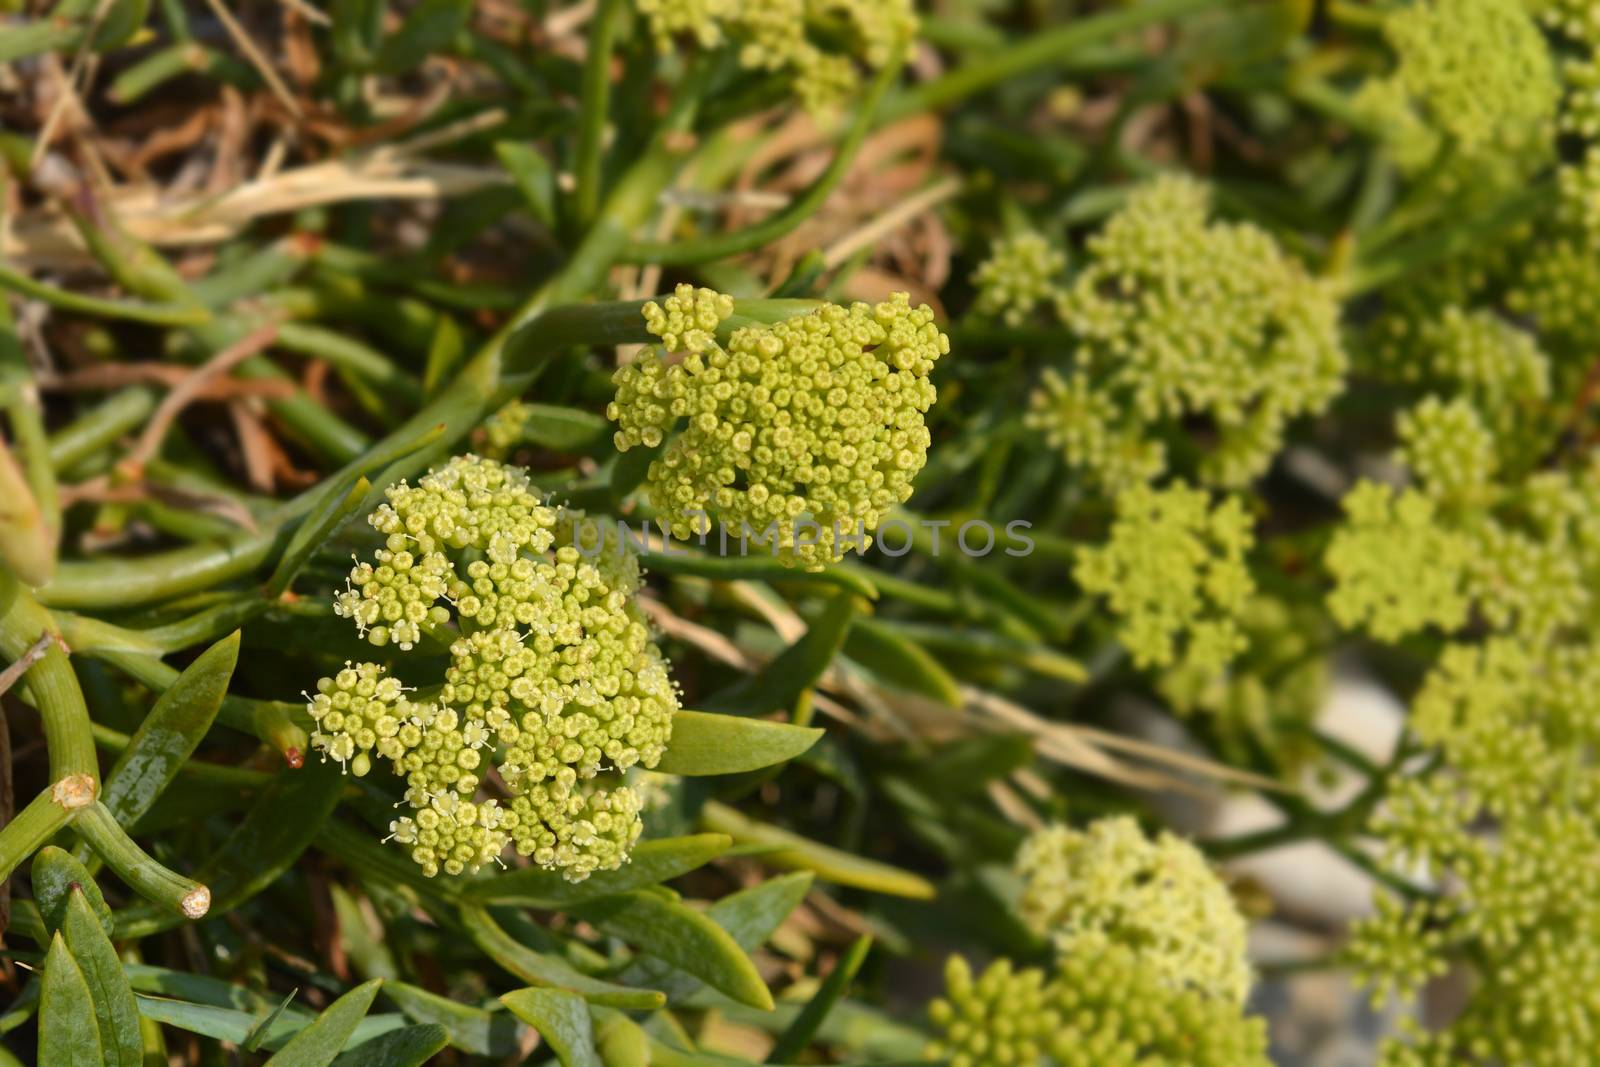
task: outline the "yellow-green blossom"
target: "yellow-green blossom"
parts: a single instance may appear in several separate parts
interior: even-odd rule
[[[979,314],[996,317],[1013,326],[1020,325],[1042,304],[1050,300],[1061,287],[1060,277],[1066,266],[1066,254],[1055,247],[1042,234],[1024,232],[995,241],[989,256],[974,272],[973,282],[978,291],[975,308]]]
[[[859,65],[874,70],[886,67],[917,33],[918,23],[912,0],[636,0],[638,11],[645,16],[658,50],[669,53],[678,38],[690,39],[704,49],[730,42],[737,48],[740,65],[746,69],[786,74],[803,106],[815,112],[845,104],[860,86]]]
[[[639,586],[638,562],[623,544],[604,545],[592,521],[547,503],[522,470],[466,455],[410,484],[397,483],[368,521],[385,537],[376,566],[360,561],[335,607],[373,642],[409,649],[424,633],[448,646],[449,664],[431,699],[415,699],[377,664],[350,664],[335,677],[322,679],[307,708],[317,725],[312,744],[362,776],[381,758],[405,781],[408,813],[391,823],[392,835],[427,873],[471,871],[496,858],[507,845],[574,880],[621,864],[641,831],[639,800],[627,786],[598,787],[597,775],[656,765],[668,741],[678,700],[668,670],[631,598]],[[479,787],[493,765],[511,798],[478,797]]]
[[[1470,603],[1465,587],[1466,570],[1472,555],[1472,543],[1464,535],[1439,523],[1434,501],[1414,488],[1396,492],[1392,487],[1364,480],[1343,498],[1346,521],[1334,534],[1325,554],[1325,564],[1337,583],[1328,598],[1329,609],[1341,626],[1364,628],[1379,640],[1393,642],[1430,625],[1449,632],[1465,624]]]
[[[1059,954],[1070,959],[1114,944],[1130,951],[1168,987],[1188,989],[1243,1004],[1253,981],[1246,955],[1247,925],[1228,889],[1195,846],[1165,831],[1152,841],[1133,819],[1125,816],[1097,820],[1082,831],[1058,825],[1035,832],[1018,851],[1016,867],[1024,885],[1020,905],[1023,918],[1036,932],[1051,938]]]
[[[1218,674],[1246,643],[1236,620],[1255,590],[1244,556],[1252,544],[1251,522],[1238,498],[1230,497],[1213,507],[1208,492],[1178,483],[1161,490],[1138,484],[1116,496],[1116,515],[1106,545],[1079,549],[1073,576],[1087,593],[1106,597],[1113,612],[1120,618],[1118,637],[1140,667],[1180,664],[1185,670],[1202,674]]]
[[[1245,1016],[1231,999],[1169,986],[1133,952],[1121,946],[1108,945],[1062,957],[1051,976],[1037,969],[1016,970],[1008,960],[998,960],[975,978],[963,959],[953,956],[946,966],[946,994],[929,1005],[929,1017],[941,1035],[928,1050],[930,1057],[949,1061],[950,1067],[1012,1067],[1048,1063],[1063,1067],[1149,1067],[1159,1064],[1187,1067],[1269,1067],[1264,1020]]]
[[[1033,401],[1028,422],[1062,448],[1068,461],[1113,489],[1160,474],[1168,464],[1162,433],[1179,432],[1185,419],[1205,418],[1214,429],[1214,440],[1196,473],[1215,484],[1240,485],[1261,474],[1281,446],[1285,426],[1294,416],[1321,411],[1341,389],[1346,360],[1339,336],[1339,304],[1331,284],[1313,277],[1267,233],[1254,225],[1207,222],[1209,193],[1205,185],[1184,177],[1161,177],[1138,189],[1087,246],[1088,260],[1058,301],[1058,315],[1076,340],[1071,374],[1049,377]]]
[[[665,446],[648,471],[649,499],[674,535],[684,539],[709,533],[715,517],[731,532],[759,540],[783,561],[811,566],[840,559],[850,547],[860,551],[889,510],[907,500],[931,440],[923,418],[936,397],[929,374],[950,345],[926,306],[911,308],[905,293],[878,304],[828,305],[770,326],[741,327],[723,348],[713,337],[715,326],[732,312],[731,299],[682,285],[664,306],[646,305],[647,328],[686,354],[677,362],[655,349],[615,372],[616,394],[606,413],[619,426],[614,440],[618,449]]]

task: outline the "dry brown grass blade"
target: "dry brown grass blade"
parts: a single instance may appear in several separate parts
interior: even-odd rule
[[[842,265],[860,251],[876,244],[890,233],[959,193],[963,185],[961,178],[951,176],[898,203],[894,207],[833,242],[823,252],[824,264],[830,270]]]
[[[1073,726],[1079,735],[1108,749],[1124,751],[1149,761],[1163,763],[1211,777],[1263,790],[1279,792],[1294,792],[1293,787],[1279,780],[1228,766],[1220,762],[1147,741],[1087,726]]]
[[[119,469],[136,480],[142,476],[144,465],[156,454],[173,422],[186,406],[194,400],[207,383],[224,375],[244,360],[260,352],[277,338],[277,324],[268,324],[257,329],[234,344],[216,354],[205,364],[195,370],[164,397],[129,453],[118,465]]]
[[[272,437],[259,417],[252,412],[244,402],[233,402],[226,406],[239,443],[247,479],[252,488],[261,493],[270,494],[275,488],[275,469]]]
[[[303,117],[303,110],[266,55],[221,0],[207,0],[208,4],[235,44],[262,77],[273,94],[297,120]]]
[[[153,384],[170,388],[176,386],[192,375],[194,369],[168,364],[109,364],[79,369],[65,375],[41,376],[38,383],[40,389],[46,391],[108,391],[138,384]],[[281,399],[294,395],[296,388],[292,382],[277,380],[222,379],[206,382],[193,399],[197,401],[222,402],[248,398]]]
[[[23,655],[0,672],[0,695],[7,693],[35,663],[42,659],[52,644],[59,642],[59,637],[52,633],[44,633],[25,651]]]
[[[388,153],[315,163],[266,174],[217,196],[194,192],[182,196],[150,186],[112,188],[105,193],[106,202],[129,235],[160,248],[211,244],[231,239],[257,218],[353,200],[441,200],[510,181],[500,170],[439,164]],[[7,233],[0,233],[0,257],[31,267],[94,268],[97,262],[87,254],[71,223],[53,208],[43,207],[22,213]]]
[[[1163,746],[1083,726],[1053,722],[1022,706],[997,695],[966,686],[962,691],[971,707],[1036,739],[1041,752],[1096,774],[1110,767],[1119,775],[1133,774],[1144,779],[1146,786],[1189,792],[1197,791],[1191,783],[1155,770],[1140,769],[1113,759],[1106,750],[1117,750],[1134,754],[1149,762],[1160,763],[1220,782],[1278,791],[1287,788],[1281,782]]]
[[[254,516],[242,504],[228,497],[168,485],[114,481],[110,475],[102,475],[84,482],[60,487],[60,497],[63,509],[79,503],[117,504],[135,504],[154,501],[176,509],[210,515],[232,523],[249,532],[254,532],[258,529]],[[110,547],[120,541],[100,542],[99,547]]]

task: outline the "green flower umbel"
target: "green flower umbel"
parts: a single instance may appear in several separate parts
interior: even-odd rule
[[[319,684],[307,707],[317,726],[313,744],[360,776],[369,772],[375,754],[406,780],[409,813],[392,823],[393,835],[428,873],[471,871],[497,857],[506,845],[573,880],[620,865],[641,831],[639,800],[628,787],[598,788],[593,781],[602,773],[654,766],[665,749],[678,700],[666,666],[631,598],[640,585],[637,561],[623,545],[604,547],[599,530],[581,516],[547,504],[522,470],[466,455],[410,485],[396,484],[368,521],[386,537],[375,566],[359,561],[335,607],[375,644],[410,649],[426,635],[448,647],[449,667],[430,700],[414,699],[376,663],[352,664]],[[510,800],[476,797],[484,776],[495,759]]]
[[[1293,417],[1321,411],[1341,389],[1346,360],[1339,336],[1339,301],[1329,282],[1311,276],[1265,231],[1253,225],[1207,222],[1209,191],[1189,178],[1162,177],[1142,187],[1088,244],[1089,259],[1058,302],[1057,313],[1077,341],[1071,372],[1047,371],[1028,419],[1069,461],[1112,489],[1152,479],[1168,468],[1164,435],[1186,432],[1184,422],[1200,417],[1214,428],[1215,443],[1200,461],[1198,475],[1214,484],[1239,485],[1261,474],[1280,447],[1285,426]]]
[[[676,538],[708,534],[715,516],[728,531],[762,540],[782,561],[810,566],[841,559],[847,548],[863,549],[887,511],[908,499],[931,440],[923,418],[936,398],[929,374],[950,345],[926,306],[912,308],[904,293],[878,304],[828,305],[770,326],[739,327],[724,347],[715,340],[716,327],[733,313],[732,298],[681,285],[672,298],[645,307],[647,326],[665,345],[616,371],[616,395],[606,414],[620,426],[614,438],[618,449],[665,446],[648,473],[649,499]]]
[[[1117,635],[1140,667],[1179,665],[1186,671],[1199,676],[1218,674],[1246,644],[1238,620],[1255,590],[1244,556],[1253,543],[1250,518],[1237,498],[1229,497],[1212,508],[1208,492],[1179,483],[1157,491],[1141,484],[1117,495],[1116,516],[1106,545],[1079,549],[1074,575],[1086,592],[1107,597],[1112,611],[1122,620]]]
[[[1112,945],[1077,952],[1060,960],[1051,977],[1036,969],[1016,971],[1007,960],[999,960],[975,978],[963,959],[953,956],[946,968],[947,995],[930,1003],[929,1017],[942,1036],[928,1050],[932,1057],[949,1060],[950,1067],[1031,1067],[1043,1064],[1078,1067],[1269,1067],[1264,1022],[1244,1015],[1235,1003],[1193,990],[1174,990],[1127,948]]]
[[[1134,819],[1125,816],[1098,820],[1081,831],[1057,824],[1034,833],[1018,852],[1016,866],[1024,886],[1020,906],[1024,920],[1039,934],[1050,937],[1062,957],[1076,957],[1111,944],[1127,948],[1166,985],[1178,989],[1192,989],[1242,1005],[1249,992],[1253,976],[1246,959],[1247,925],[1228,889],[1195,846],[1165,831],[1154,840],[1147,838]]]

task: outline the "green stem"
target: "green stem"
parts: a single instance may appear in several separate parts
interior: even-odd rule
[[[144,424],[157,406],[156,394],[146,387],[132,387],[113,394],[100,404],[57,431],[50,437],[49,454],[51,463],[58,472],[66,471],[108,447],[124,435]]]
[[[897,95],[886,104],[879,121],[887,123],[926,111],[939,110],[1000,83],[1036,69],[1063,64],[1077,50],[1154,23],[1221,6],[1217,0],[1146,0],[1140,3],[1103,12],[1030,37],[1005,49],[964,65]]]
[[[759,248],[786,235],[811,217],[844,178],[877,118],[884,97],[898,75],[904,60],[903,54],[880,71],[856,111],[852,122],[828,166],[812,185],[781,211],[750,227],[731,233],[713,235],[691,241],[639,242],[630,245],[623,255],[628,261],[668,264],[690,264],[725,258]]]
[[[168,869],[144,852],[127,834],[105,806],[97,801],[78,814],[72,825],[93,850],[124,883],[153,903],[175,909],[189,919],[200,919],[210,908],[211,894],[208,888]]]
[[[98,790],[98,768],[88,713],[80,687],[61,644],[52,641],[44,655],[24,676],[42,721],[49,756],[51,778],[56,780],[85,775]],[[59,632],[51,616],[12,575],[0,569],[0,655],[11,661],[19,659],[43,634]]]
[[[22,863],[85,809],[86,805],[95,803],[93,782],[77,775],[62,780],[39,794],[0,831],[0,883],[4,880]]]
[[[102,299],[57,288],[30,278],[14,268],[0,264],[0,288],[10,289],[64,311],[156,325],[173,326],[197,325],[210,321],[212,316],[205,308],[192,306],[164,306]]]
[[[591,22],[587,54],[583,71],[579,136],[574,171],[575,185],[573,205],[576,222],[585,227],[590,224],[598,208],[600,197],[602,147],[609,114],[609,100],[612,60],[617,32],[625,5],[619,0],[600,0],[600,5]]]
[[[420,402],[422,393],[420,384],[375,349],[321,327],[285,321],[278,326],[278,343],[283,348],[311,358],[321,359],[337,370],[347,371],[359,379],[387,392],[393,397],[413,406]]]

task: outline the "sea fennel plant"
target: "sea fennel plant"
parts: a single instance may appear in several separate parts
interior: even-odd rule
[[[672,1067],[783,1065],[1581,1067],[1600,1065],[1596,596],[1600,581],[1600,16],[1584,0],[1084,0],[1080,3],[781,0],[250,3],[34,1],[0,11],[0,865],[0,1064]]]

